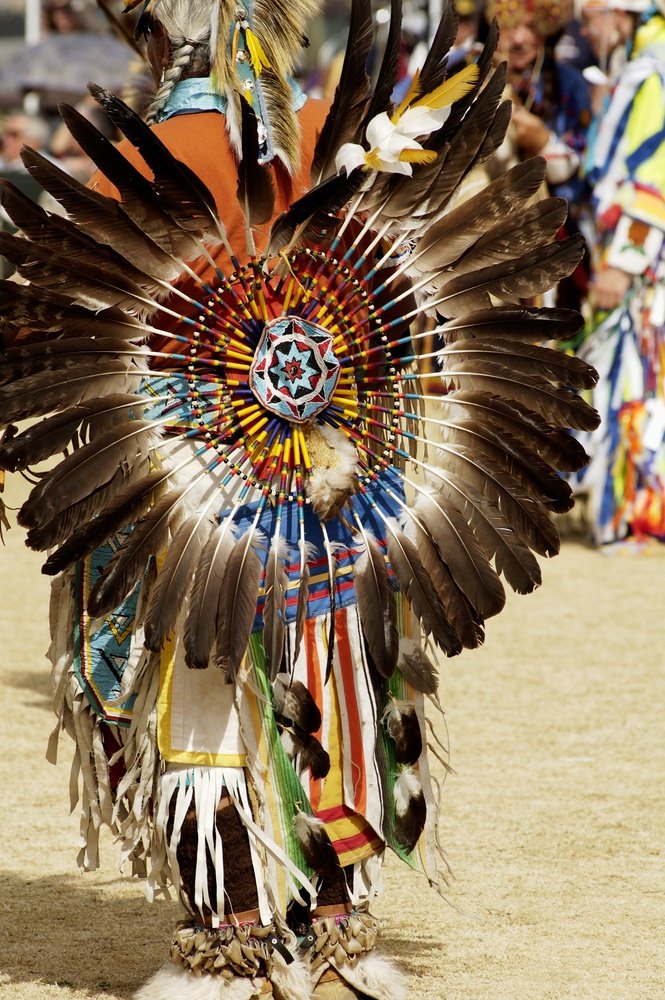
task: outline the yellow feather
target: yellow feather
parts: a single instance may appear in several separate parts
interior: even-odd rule
[[[436,151],[423,149],[421,150],[405,149],[400,152],[399,159],[402,162],[421,164],[425,164],[434,162],[438,155]]]
[[[402,115],[413,101],[417,98],[420,92],[420,71],[418,68],[415,72],[408,90],[403,100],[394,111],[391,120],[393,124],[397,123]]]
[[[258,38],[250,29],[246,29],[245,34],[246,41],[250,56],[251,63],[256,77],[258,77],[264,68],[270,68],[270,63]]]
[[[426,107],[437,110],[450,105],[465,95],[472,89],[478,78],[479,70],[477,64],[471,64],[447,80],[434,90],[415,101],[411,106],[416,107]]]

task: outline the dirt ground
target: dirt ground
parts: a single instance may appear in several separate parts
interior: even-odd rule
[[[445,782],[443,836],[454,877],[445,902],[396,862],[387,865],[385,893],[375,912],[384,920],[383,947],[412,974],[410,997],[416,1000],[655,1000],[665,997],[665,875],[662,862],[665,827],[665,634],[662,605],[665,553],[604,555],[569,541],[560,556],[544,567],[545,585],[533,596],[511,599],[505,613],[489,623],[486,647],[443,664],[442,683],[455,772]],[[108,836],[102,840],[103,868],[82,876],[75,868],[79,821],[67,814],[70,747],[62,740],[59,766],[47,764],[43,752],[53,724],[46,662],[48,581],[39,574],[39,558],[23,549],[21,531],[13,529],[1,553],[0,638],[2,824],[4,851],[0,908],[0,997],[4,1000],[124,1000],[163,961],[176,904],[145,902],[141,884],[117,874],[115,847]]]

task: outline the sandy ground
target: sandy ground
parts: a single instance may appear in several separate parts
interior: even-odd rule
[[[503,615],[489,623],[487,646],[444,664],[442,686],[455,771],[446,781],[443,823],[444,844],[455,876],[445,902],[396,862],[387,865],[386,892],[376,912],[384,921],[383,948],[400,960],[412,976],[410,998],[434,1000],[654,1000],[665,997],[665,875],[662,864],[665,827],[665,633],[662,606],[665,554],[606,556],[569,542],[560,557],[545,566],[545,586],[532,596],[512,599]],[[102,839],[103,868],[85,876],[76,871],[78,816],[67,816],[70,747],[61,743],[61,762],[54,769],[43,757],[52,724],[49,677],[45,660],[48,581],[39,574],[39,558],[23,549],[20,530],[11,530],[2,557],[0,617],[2,712],[0,767],[3,789],[0,996],[3,1000],[125,999],[162,962],[176,909],[174,903],[146,904],[140,884],[118,874],[111,837]]]

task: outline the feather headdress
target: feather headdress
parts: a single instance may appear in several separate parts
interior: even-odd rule
[[[580,321],[575,313],[525,304],[576,265],[582,250],[577,240],[556,241],[563,206],[554,199],[524,208],[543,175],[538,160],[516,167],[473,200],[464,200],[464,178],[500,143],[507,121],[501,69],[489,72],[495,31],[478,63],[448,78],[444,58],[455,28],[448,13],[429,57],[400,106],[391,105],[401,10],[394,2],[387,50],[373,91],[365,66],[372,39],[368,0],[353,0],[353,35],[338,90],[312,160],[313,188],[275,221],[265,246],[231,247],[209,191],[117,97],[96,88],[93,93],[150,167],[151,180],[139,173],[70,109],[63,111],[82,145],[122,193],[120,202],[86,189],[28,150],[25,163],[68,211],[65,220],[31,208],[9,187],[4,202],[24,235],[2,238],[1,248],[28,283],[0,283],[0,310],[5,330],[32,329],[25,345],[6,348],[0,356],[0,409],[6,421],[46,417],[0,444],[0,465],[22,469],[70,449],[68,455],[43,474],[19,515],[36,549],[54,548],[44,570],[57,573],[121,529],[133,526],[95,586],[90,602],[94,615],[106,614],[135,586],[151,557],[159,557],[159,573],[148,599],[145,634],[148,647],[158,650],[172,628],[182,628],[188,665],[202,669],[216,662],[233,681],[252,632],[265,629],[266,671],[277,686],[274,711],[300,738],[295,754],[313,743],[312,724],[293,717],[303,708],[302,691],[288,685],[313,600],[327,600],[329,667],[334,656],[336,603],[353,595],[378,684],[399,670],[414,688],[434,695],[436,670],[417,642],[399,640],[395,594],[406,597],[424,632],[449,656],[483,642],[485,621],[504,606],[503,582],[523,594],[541,582],[535,554],[553,556],[560,544],[550,514],[570,507],[570,492],[557,470],[578,468],[587,458],[565,430],[595,428],[599,417],[576,392],[594,385],[593,369],[543,344],[570,335]],[[268,60],[279,75],[285,68],[277,49],[295,34],[302,11],[280,24],[274,4],[254,3],[252,22]],[[410,848],[420,827],[421,795],[409,770],[400,783],[400,841]],[[248,224],[265,215],[266,186],[248,161],[241,171],[236,192]],[[395,708],[387,721],[405,764],[415,761],[418,735],[408,712]],[[194,257],[215,255],[214,243],[224,245],[234,266],[207,283],[188,264]],[[428,316],[435,321],[436,350],[415,323]],[[255,136],[244,136],[246,156],[256,157]],[[240,127],[255,130],[254,116],[245,113]]]

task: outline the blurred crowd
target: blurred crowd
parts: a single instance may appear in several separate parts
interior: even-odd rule
[[[513,104],[506,142],[468,190],[536,153],[547,161],[541,194],[565,197],[570,207],[562,235],[582,234],[586,253],[574,274],[560,284],[546,304],[582,310],[586,323],[577,341],[562,348],[580,353],[598,369],[600,377],[593,401],[603,416],[602,429],[584,442],[593,460],[574,485],[587,501],[591,535],[596,544],[629,543],[636,547],[650,539],[665,540],[665,295],[663,253],[665,213],[665,0],[532,0],[456,0],[459,28],[449,62],[453,68],[477,59],[494,18],[501,30],[497,59],[508,63],[506,96]],[[28,113],[23,105],[0,110],[0,173],[49,210],[58,210],[23,167],[19,149],[27,143],[58,163],[67,172],[87,182],[93,167],[55,116],[55,109],[42,94],[40,113]],[[313,31],[302,74],[305,89],[327,97],[333,95],[346,37],[347,7],[336,0]],[[99,13],[121,4],[75,0],[44,0],[44,37],[77,32],[123,35],[123,30]],[[427,9],[410,3],[405,10],[400,87],[407,87],[426,50],[425,40],[434,30]],[[123,38],[135,72],[124,81],[125,94],[139,110],[150,97],[144,64]],[[112,130],[82,87],[76,106],[111,138]],[[388,25],[388,9],[375,7],[376,23]]]

